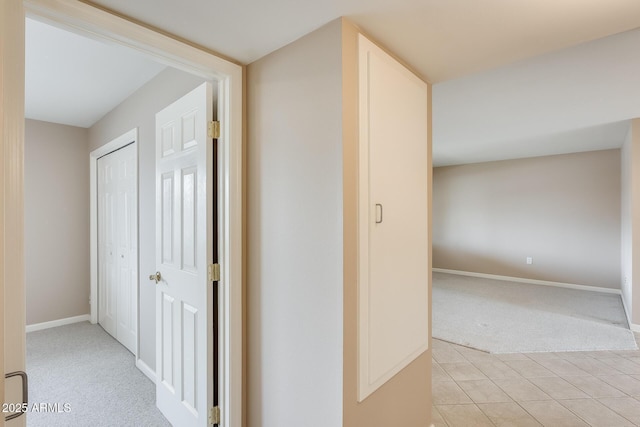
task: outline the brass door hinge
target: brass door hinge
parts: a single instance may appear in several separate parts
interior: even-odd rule
[[[218,425],[220,424],[221,420],[220,410],[219,406],[215,406],[215,407],[210,408],[209,415],[209,424]]]
[[[209,264],[208,269],[208,281],[220,281],[220,265],[216,263],[217,264]]]
[[[208,131],[207,129],[208,137],[211,138],[216,139],[220,138],[220,122],[218,121],[209,121],[208,124]]]

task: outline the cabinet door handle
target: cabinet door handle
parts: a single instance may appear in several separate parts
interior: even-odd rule
[[[383,221],[383,208],[382,204],[377,204],[375,205],[376,209],[376,214],[375,223],[378,224],[382,223]]]

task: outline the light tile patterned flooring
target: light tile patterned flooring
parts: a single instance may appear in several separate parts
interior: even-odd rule
[[[538,426],[590,426],[597,427],[640,426],[640,351],[612,351],[511,354],[495,355],[433,339],[433,422],[436,427],[509,426],[519,427]],[[636,340],[640,343],[640,336],[636,334]]]

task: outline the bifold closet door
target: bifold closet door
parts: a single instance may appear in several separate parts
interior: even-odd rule
[[[428,348],[428,274],[429,245],[428,226],[428,114],[429,100],[428,85],[397,61],[361,35],[359,41],[359,103],[360,107],[359,174],[359,264],[358,272],[359,401],[365,398],[406,366]]]
[[[131,144],[98,159],[98,316],[100,325],[110,334],[135,354],[137,337],[137,206],[137,157],[135,144]]]

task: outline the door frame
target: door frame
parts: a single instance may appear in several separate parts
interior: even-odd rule
[[[16,389],[12,382],[5,383],[4,373],[25,370],[26,335],[24,261],[24,179],[23,175],[24,131],[24,12],[21,0],[5,0],[0,3],[0,210],[0,227],[4,228],[0,236],[0,340],[0,350],[4,357],[0,357],[0,365],[3,369],[3,373],[0,377],[0,396],[4,403],[7,396],[16,396]],[[27,417],[18,417],[11,422],[16,426],[25,426]],[[4,416],[0,416],[0,427],[5,425]],[[11,384],[11,391],[5,394],[5,386]]]
[[[242,230],[243,208],[242,200],[243,174],[243,67],[209,51],[191,45],[94,6],[75,0],[24,0],[25,13],[30,17],[51,22],[55,25],[83,35],[116,43],[132,48],[151,57],[157,61],[208,79],[218,83],[218,120],[221,124],[221,136],[219,140],[219,169],[218,198],[221,276],[219,296],[220,300],[219,361],[222,427],[240,427],[242,423],[242,335],[243,239]],[[2,141],[7,146],[22,150],[24,138],[6,138]],[[10,16],[3,16],[3,20],[24,20],[24,13],[17,7]],[[15,83],[19,86],[20,81],[12,82],[9,74],[3,84],[3,89]],[[9,176],[21,182],[17,167],[13,176],[9,170]],[[25,118],[15,116],[9,124],[22,122]],[[22,40],[22,35],[18,33],[8,40]],[[6,97],[2,102],[2,107],[8,106]],[[19,65],[22,69],[24,77],[24,64]]]
[[[93,325],[98,323],[98,300],[99,296],[98,281],[98,250],[99,246],[98,231],[98,181],[97,177],[98,165],[98,159],[130,144],[136,144],[135,160],[138,164],[138,128],[136,127],[95,150],[91,152],[89,157],[90,191],[90,321]],[[135,321],[136,332],[135,359],[136,365],[149,377],[150,371],[147,365],[140,361],[139,356],[139,278],[139,224],[138,231],[135,236],[137,243],[136,266],[136,298],[135,302],[136,312]],[[136,209],[139,223],[139,171],[136,167]],[[145,366],[141,369],[141,363]]]

